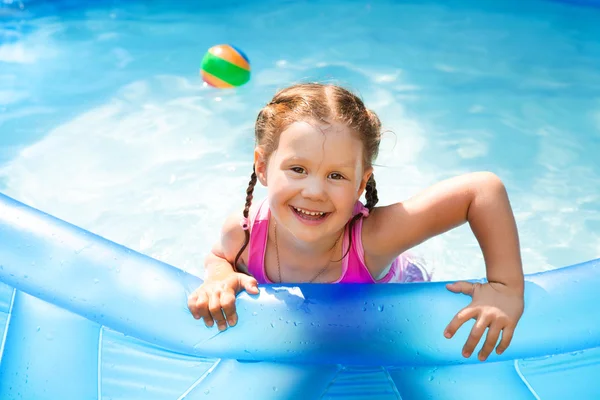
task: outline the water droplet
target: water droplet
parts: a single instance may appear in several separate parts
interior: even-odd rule
[[[252,314],[253,316],[257,316],[259,314],[257,312],[253,312]]]
[[[36,331],[38,331],[38,333],[41,329],[40,325],[39,327],[38,325]]]
[[[274,388],[272,388],[274,392],[277,392],[278,390],[278,388],[274,386],[272,387]]]
[[[276,328],[275,327],[274,323],[272,323],[270,324],[272,328]]]
[[[429,376],[428,380],[430,381],[430,382],[434,380],[434,377],[433,376]]]
[[[384,309],[384,305],[380,305],[379,307],[378,305],[378,311],[382,312]]]
[[[99,279],[95,278],[94,280],[94,284],[98,284],[99,283]]]

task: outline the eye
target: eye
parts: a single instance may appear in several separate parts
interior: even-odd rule
[[[304,168],[295,166],[296,167],[291,167],[290,170],[296,173],[300,174],[304,174],[305,172]]]
[[[332,179],[335,180],[339,180],[346,179],[341,174],[337,173],[332,173],[328,176]]]

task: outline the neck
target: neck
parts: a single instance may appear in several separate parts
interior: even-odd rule
[[[270,225],[269,230],[269,240],[274,242],[276,234],[280,253],[286,255],[286,265],[292,263],[299,266],[337,260],[338,258],[338,251],[342,243],[342,239],[345,227],[333,234],[316,242],[307,242],[299,240],[273,221]]]

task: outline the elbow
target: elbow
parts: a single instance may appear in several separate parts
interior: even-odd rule
[[[475,172],[472,181],[472,191],[473,195],[472,204],[481,205],[489,205],[503,203],[508,203],[508,197],[506,187],[500,178],[495,173],[484,171],[486,172]]]
[[[492,172],[484,171],[474,173],[474,177],[473,182],[476,192],[484,192],[487,194],[506,194],[506,188],[502,180],[495,174]]]

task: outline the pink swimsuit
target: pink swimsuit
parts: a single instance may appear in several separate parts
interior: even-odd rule
[[[372,277],[364,262],[364,252],[362,244],[362,227],[363,219],[361,218],[354,223],[352,230],[352,246],[342,261],[342,273],[340,278],[333,283],[393,283],[416,282],[430,280],[430,276],[421,268],[412,262],[403,254],[394,261],[386,275],[378,280]],[[264,263],[268,233],[270,209],[265,198],[250,218],[250,235],[249,248],[248,271],[260,284],[271,283],[266,274]],[[343,237],[343,249],[347,249],[349,242],[349,231],[346,227]],[[368,210],[358,201],[354,209],[354,215]]]

